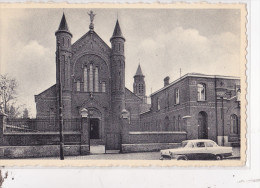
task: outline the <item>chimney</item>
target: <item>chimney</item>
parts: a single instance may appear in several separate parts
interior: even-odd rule
[[[169,85],[169,83],[170,77],[168,76],[164,78],[164,87],[168,85]]]

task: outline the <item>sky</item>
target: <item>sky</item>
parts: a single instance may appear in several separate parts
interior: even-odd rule
[[[236,76],[240,76],[240,11],[235,9],[92,9],[96,15],[94,20],[95,32],[110,46],[110,41],[117,17],[123,34],[126,39],[125,47],[126,81],[126,87],[133,91],[133,77],[137,69],[139,62],[145,76],[146,88],[146,94],[148,95],[163,87],[163,80],[166,76],[170,76],[170,83],[180,77],[180,68],[182,75],[194,72],[203,74]],[[44,9],[1,9],[0,16],[0,54],[1,74],[7,74],[12,77],[16,78],[19,84],[18,91],[18,103],[26,105],[34,117],[36,106],[34,100],[34,96],[55,84],[55,35],[62,17],[63,9]],[[72,43],[76,41],[89,30],[89,18],[88,13],[91,9],[64,9],[70,32],[73,34]]]

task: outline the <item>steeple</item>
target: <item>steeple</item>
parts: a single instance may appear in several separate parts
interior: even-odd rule
[[[135,76],[144,76],[142,72],[140,64],[139,63]]]
[[[135,94],[141,98],[142,98],[144,104],[145,103],[147,102],[146,91],[146,87],[144,79],[145,76],[143,75],[140,64],[139,64],[135,75],[134,77],[133,90]]]
[[[66,20],[64,12],[60,23],[58,31],[59,30],[68,31],[69,33],[69,30]]]
[[[66,19],[64,12],[63,15],[58,29],[55,34],[56,36],[57,33],[64,32],[70,34],[72,38],[72,34],[70,33],[68,25]]]
[[[115,38],[122,38],[125,42],[125,38],[123,37],[119,23],[119,21],[117,20],[114,30],[113,34],[110,40],[110,41]]]

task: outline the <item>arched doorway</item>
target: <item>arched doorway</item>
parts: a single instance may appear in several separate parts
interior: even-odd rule
[[[201,139],[208,139],[208,126],[207,113],[203,111],[201,111],[200,113],[199,111],[198,118],[198,138]]]
[[[239,134],[239,132],[238,119],[237,115],[233,114],[231,116],[231,128],[230,126],[231,130],[231,134]]]
[[[101,137],[100,132],[101,134],[100,125],[100,120],[97,118],[90,118],[90,139],[100,139],[100,135]]]

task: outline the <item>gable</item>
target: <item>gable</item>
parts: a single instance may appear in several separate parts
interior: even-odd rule
[[[56,84],[54,85],[40,93],[41,94],[35,95],[35,101],[38,102],[36,101],[40,98],[52,98],[56,97]]]
[[[142,99],[129,90],[130,89],[125,88],[125,98],[126,102],[130,100],[132,100],[133,102],[133,100],[137,102],[142,102]]]
[[[73,55],[76,55],[85,51],[96,51],[103,54],[105,53],[106,54],[109,56],[111,52],[111,48],[94,32],[94,30],[91,34],[90,31],[89,31],[79,39],[73,44],[72,45],[72,51]]]

